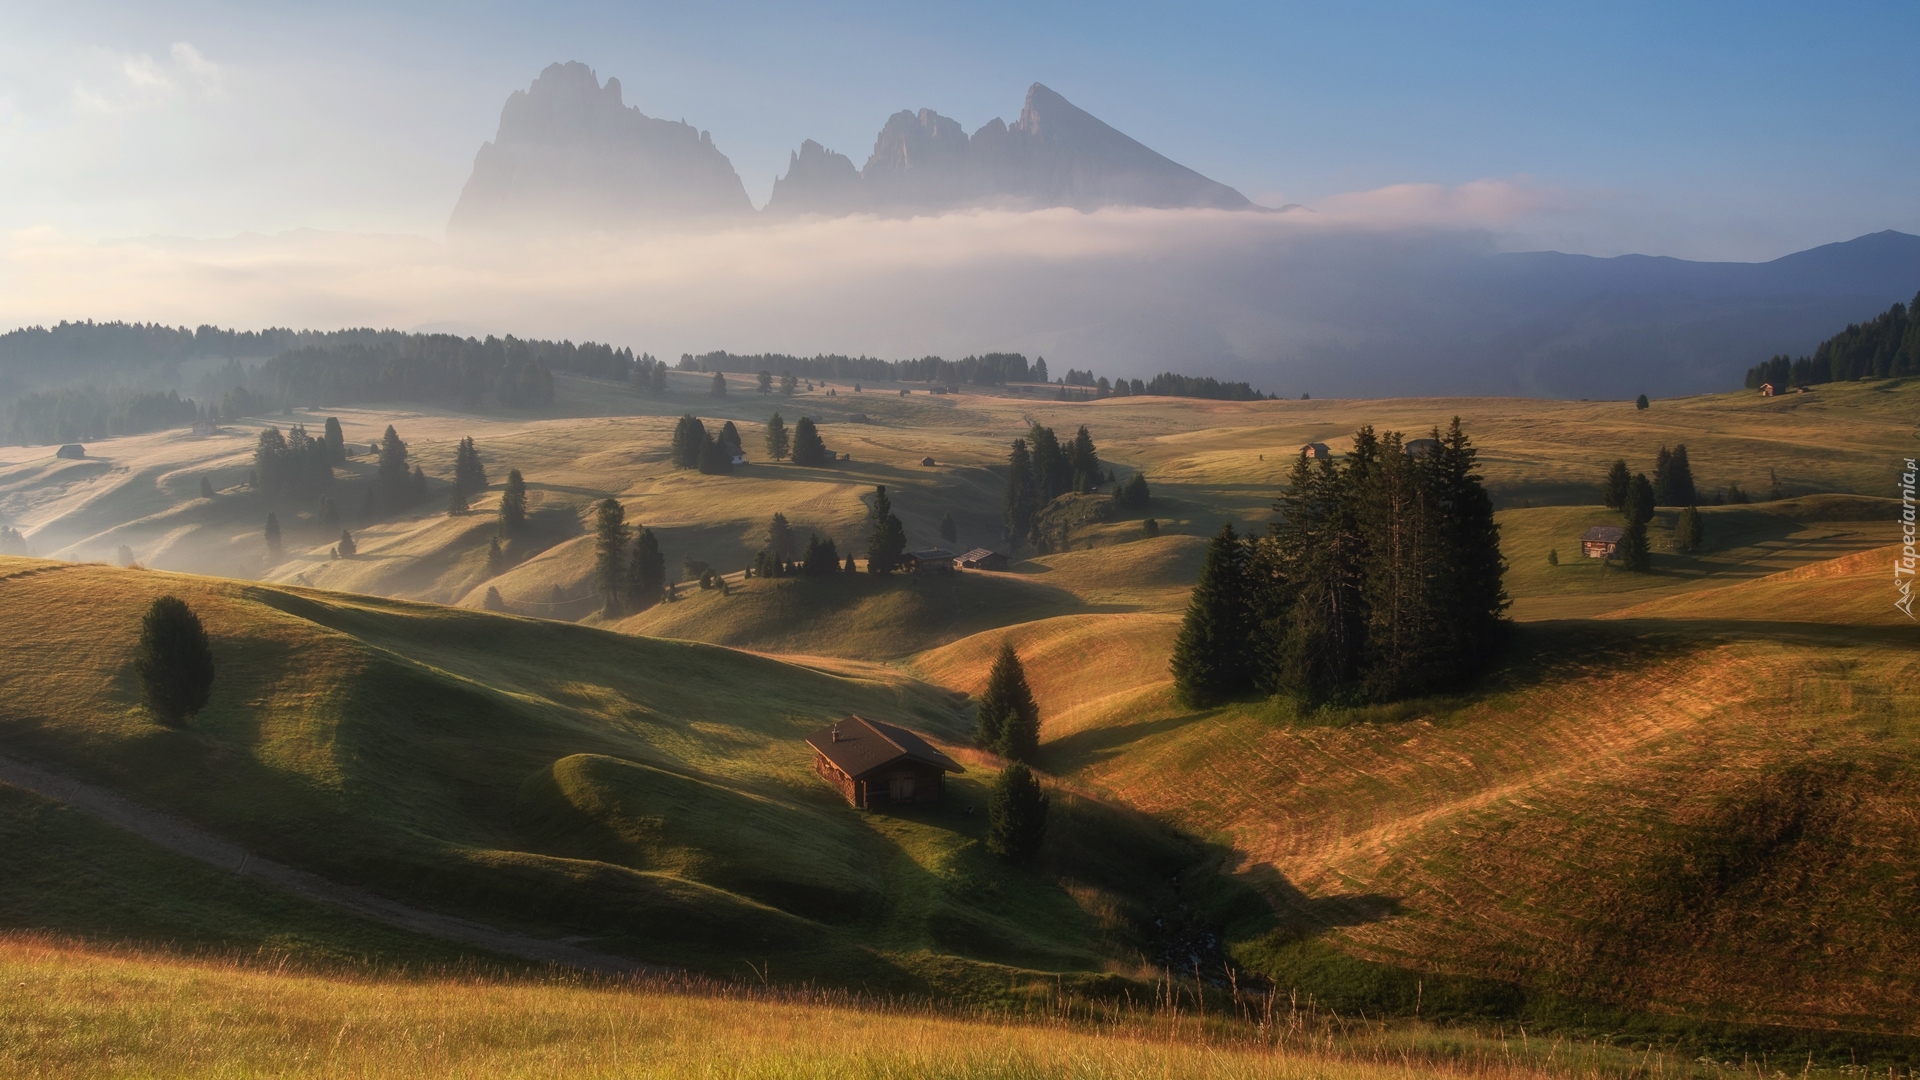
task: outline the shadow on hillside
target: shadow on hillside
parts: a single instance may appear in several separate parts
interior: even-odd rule
[[[1190,724],[1217,715],[1213,710],[1169,716],[1123,724],[1101,726],[1082,730],[1045,743],[1043,748],[1044,762],[1049,771],[1062,775],[1069,775],[1105,761],[1119,753],[1129,745],[1140,740],[1178,730]]]
[[[1334,929],[1377,922],[1405,913],[1400,898],[1378,894],[1343,894],[1315,897],[1306,894],[1268,862],[1245,867],[1240,876],[1257,890],[1270,904],[1276,930],[1291,938],[1306,939]]]
[[[1914,629],[1897,625],[1875,626],[1838,623],[1799,622],[1780,620],[1745,620],[1725,618],[1641,618],[1608,620],[1624,633],[1643,639],[1658,636],[1687,639],[1701,642],[1763,639],[1784,644],[1812,647],[1882,647],[1913,648]]]

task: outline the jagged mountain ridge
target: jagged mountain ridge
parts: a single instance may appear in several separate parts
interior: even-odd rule
[[[969,137],[958,122],[928,109],[898,112],[886,120],[864,169],[810,139],[791,155],[787,174],[777,180],[765,213],[772,215],[912,214],[984,206],[1030,209],[1057,207],[1256,208],[1243,195],[1153,151],[1035,82],[1014,125],[995,118]],[[483,144],[447,228],[453,233],[617,229],[674,222],[746,219],[755,213],[737,173],[706,132],[681,122],[655,119],[624,103],[617,78],[602,84],[589,66],[571,62],[551,64],[524,90],[508,97],[494,141]]]

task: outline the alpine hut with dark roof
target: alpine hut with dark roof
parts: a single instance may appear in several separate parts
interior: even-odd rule
[[[855,807],[866,808],[889,805],[939,802],[943,795],[945,773],[964,773],[965,769],[916,734],[901,727],[850,715],[847,719],[811,734],[806,741],[816,751],[814,770]]]
[[[1613,526],[1594,526],[1586,531],[1581,538],[1583,555],[1590,558],[1608,559],[1613,557],[1625,533],[1625,529]]]

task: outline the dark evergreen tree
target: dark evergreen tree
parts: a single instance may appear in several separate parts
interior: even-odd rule
[[[1031,761],[1037,753],[1040,740],[1040,713],[1024,674],[1024,669],[1010,641],[1004,638],[981,695],[976,724],[976,741],[982,746],[1015,761]]]
[[[282,532],[277,517],[273,512],[269,512],[266,521],[264,536],[269,558],[276,562],[282,558]]]
[[[665,560],[657,539],[650,528],[641,528],[634,544],[628,575],[628,596],[634,609],[643,610],[659,602],[666,586]]]
[[[1439,437],[1440,449],[1431,459],[1434,472],[1439,546],[1437,610],[1448,613],[1447,629],[1436,634],[1443,662],[1452,673],[1479,671],[1496,652],[1505,628],[1504,614],[1510,603],[1503,585],[1506,564],[1500,550],[1499,533],[1492,502],[1477,471],[1477,454],[1456,416],[1446,434]]]
[[[1041,506],[1073,489],[1073,470],[1067,454],[1061,446],[1052,430],[1035,423],[1029,433],[1034,486],[1038,493],[1038,500]]]
[[[766,429],[765,445],[769,458],[777,462],[784,460],[789,456],[791,449],[790,435],[780,414],[776,411],[770,418]]]
[[[1691,469],[1686,444],[1678,444],[1674,447],[1669,468],[1668,485],[1668,496],[1672,501],[1666,505],[1687,506],[1695,504],[1700,500]]]
[[[1136,473],[1124,482],[1115,484],[1111,497],[1115,506],[1123,512],[1144,511],[1150,504],[1150,490],[1144,474]]]
[[[691,414],[682,415],[676,426],[671,445],[671,460],[675,467],[681,469],[697,469],[701,466],[702,455],[710,441],[703,423]]]
[[[939,529],[939,537],[948,544],[957,544],[958,538],[957,526],[950,512],[943,514]]]
[[[323,431],[323,440],[328,461],[332,464],[344,464],[346,460],[345,442],[342,428],[337,417],[328,416],[325,421]]]
[[[208,477],[202,476],[200,483],[200,493],[202,498],[211,499],[215,498],[215,491]]]
[[[336,549],[341,558],[351,558],[357,554],[357,545],[349,530],[342,529]]]
[[[509,541],[518,537],[524,529],[527,511],[526,486],[519,469],[510,469],[498,509],[499,531],[500,537]]]
[[[757,389],[760,394],[767,395],[772,393],[773,385],[773,377],[770,371],[764,369],[757,375]]]
[[[426,499],[428,492],[427,480],[421,467],[416,465],[413,469],[409,479],[408,487],[409,503],[418,504]]]
[[[1015,761],[1002,770],[990,791],[988,802],[989,824],[987,846],[990,853],[1015,865],[1029,866],[1036,860],[1045,838],[1050,800],[1026,764]]]
[[[791,397],[797,392],[798,380],[793,373],[787,372],[780,378],[780,392],[782,396]]]
[[[215,666],[208,638],[199,619],[189,606],[177,597],[166,595],[154,599],[143,617],[135,666],[144,704],[159,721],[178,728],[207,705],[215,674]]]
[[[447,511],[448,516],[461,516],[467,513],[469,506],[468,500],[457,482],[450,487]]]
[[[829,453],[817,430],[812,418],[802,416],[793,429],[791,458],[797,466],[820,466],[829,462]]]
[[[1675,531],[1675,542],[1678,549],[1684,552],[1699,552],[1704,546],[1705,535],[1704,518],[1696,506],[1688,505],[1678,516]]]
[[[1657,452],[1655,466],[1652,478],[1652,486],[1654,494],[1654,502],[1656,506],[1675,505],[1670,489],[1672,453],[1664,444]]]
[[[488,611],[495,612],[501,612],[507,608],[504,601],[496,586],[489,586],[483,600],[483,608]]]
[[[906,550],[907,537],[900,519],[892,513],[891,502],[885,485],[877,485],[870,510],[867,561],[868,573],[887,575],[899,567]]]
[[[594,524],[595,544],[595,583],[603,598],[603,614],[617,616],[621,610],[621,598],[628,531],[626,526],[624,509],[616,499],[609,497],[596,504]]]
[[[1652,519],[1655,511],[1656,501],[1654,489],[1644,473],[1636,473],[1633,479],[1623,511],[1630,523],[1644,524]]]
[[[397,508],[409,503],[411,475],[407,444],[398,437],[395,427],[389,424],[383,435],[377,460],[377,479],[386,507]]]
[[[798,552],[797,539],[784,513],[776,512],[769,523],[767,549],[780,561],[791,561]]]
[[[1610,467],[1603,485],[1603,504],[1611,509],[1623,510],[1630,493],[1631,485],[1631,474],[1624,459],[1617,459]]]
[[[1645,572],[1650,571],[1650,550],[1648,540],[1646,519],[1632,518],[1617,548],[1616,554],[1625,568],[1632,571]]]
[[[1008,483],[1004,504],[1004,517],[1009,546],[1016,550],[1023,544],[1030,542],[1040,506],[1039,492],[1034,484],[1032,459],[1025,439],[1015,439],[1009,456]]]
[[[1103,479],[1099,460],[1087,427],[1083,425],[1079,429],[1068,451],[1068,459],[1071,476],[1071,490],[1081,493],[1089,493],[1097,489]]]
[[[668,391],[669,387],[668,382],[667,366],[663,360],[654,364],[650,390],[656,395],[664,396]]]
[[[843,571],[844,574],[853,574],[857,572],[856,560],[854,552],[849,550],[846,556]]]
[[[462,439],[457,446],[454,485],[462,496],[469,498],[486,490],[489,480],[473,439],[469,436]]]
[[[726,448],[730,457],[737,456],[745,456],[740,435],[735,424],[730,420],[725,422],[717,441]]]
[[[1142,523],[1142,532],[1148,538],[1153,538],[1160,535],[1161,529],[1157,520],[1153,518],[1147,518]]]
[[[807,576],[834,576],[842,572],[837,547],[832,537],[822,538],[815,534],[810,534],[802,563],[802,573]]]
[[[730,475],[733,470],[733,450],[719,439],[709,439],[701,450],[698,465],[700,473],[711,475]]]
[[[715,371],[710,386],[710,395],[714,397],[724,397],[727,393],[727,385],[723,373]]]
[[[1366,459],[1350,458],[1346,469],[1325,458],[1310,466],[1303,454],[1297,459],[1289,488],[1275,506],[1281,513],[1270,534],[1271,557],[1265,559],[1258,619],[1262,643],[1271,642],[1275,661],[1264,682],[1309,703],[1325,700],[1354,685],[1364,650],[1365,613],[1362,604],[1361,582],[1367,557],[1357,518],[1354,489],[1365,483]]]
[[[1365,473],[1364,487],[1356,491],[1358,524],[1367,556],[1360,573],[1360,601],[1365,620],[1362,695],[1382,700],[1422,690],[1437,678],[1445,649],[1442,636],[1436,632],[1439,605],[1450,601],[1444,516],[1440,502],[1440,456],[1416,457],[1406,452],[1400,432],[1390,432],[1363,451],[1358,444],[1374,440],[1371,428],[1361,430],[1355,452],[1376,456],[1377,465]]]
[[[1639,395],[1636,401],[1636,408],[1640,410],[1645,410],[1649,408],[1650,403],[1648,397],[1644,393]]]
[[[1248,595],[1247,548],[1228,523],[1210,543],[1175,645],[1171,666],[1177,698],[1191,707],[1206,707],[1250,691],[1255,685],[1256,663],[1249,647],[1254,623]]]
[[[499,536],[490,538],[487,559],[487,570],[490,575],[498,575],[508,566],[505,552],[501,545]]]

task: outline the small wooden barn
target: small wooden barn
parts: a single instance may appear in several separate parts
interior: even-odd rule
[[[933,573],[951,573],[955,567],[955,554],[942,548],[931,548],[906,553],[903,560],[904,568],[910,573],[918,574]]]
[[[1008,568],[1009,560],[1007,555],[982,548],[975,548],[956,558],[956,564],[961,568],[977,570],[1004,571]]]
[[[1775,396],[1776,391],[1774,385],[1770,382],[1764,382],[1759,388],[1761,396],[1766,397]]]
[[[837,789],[850,805],[861,808],[932,803],[943,798],[945,773],[964,773],[965,769],[910,730],[850,714],[847,719],[811,734],[806,741],[815,751],[814,767],[817,774]]]
[[[58,448],[55,457],[63,459],[83,459],[87,456],[84,446],[76,443],[63,445]]]
[[[1301,454],[1309,459],[1316,460],[1330,459],[1333,455],[1327,444],[1315,442],[1306,444],[1301,448]]]
[[[1583,556],[1587,557],[1605,559],[1613,556],[1625,532],[1622,527],[1606,526],[1594,526],[1586,531],[1581,538]]]
[[[921,465],[924,467],[933,467],[937,464],[935,459],[931,456],[927,456],[922,458]]]

